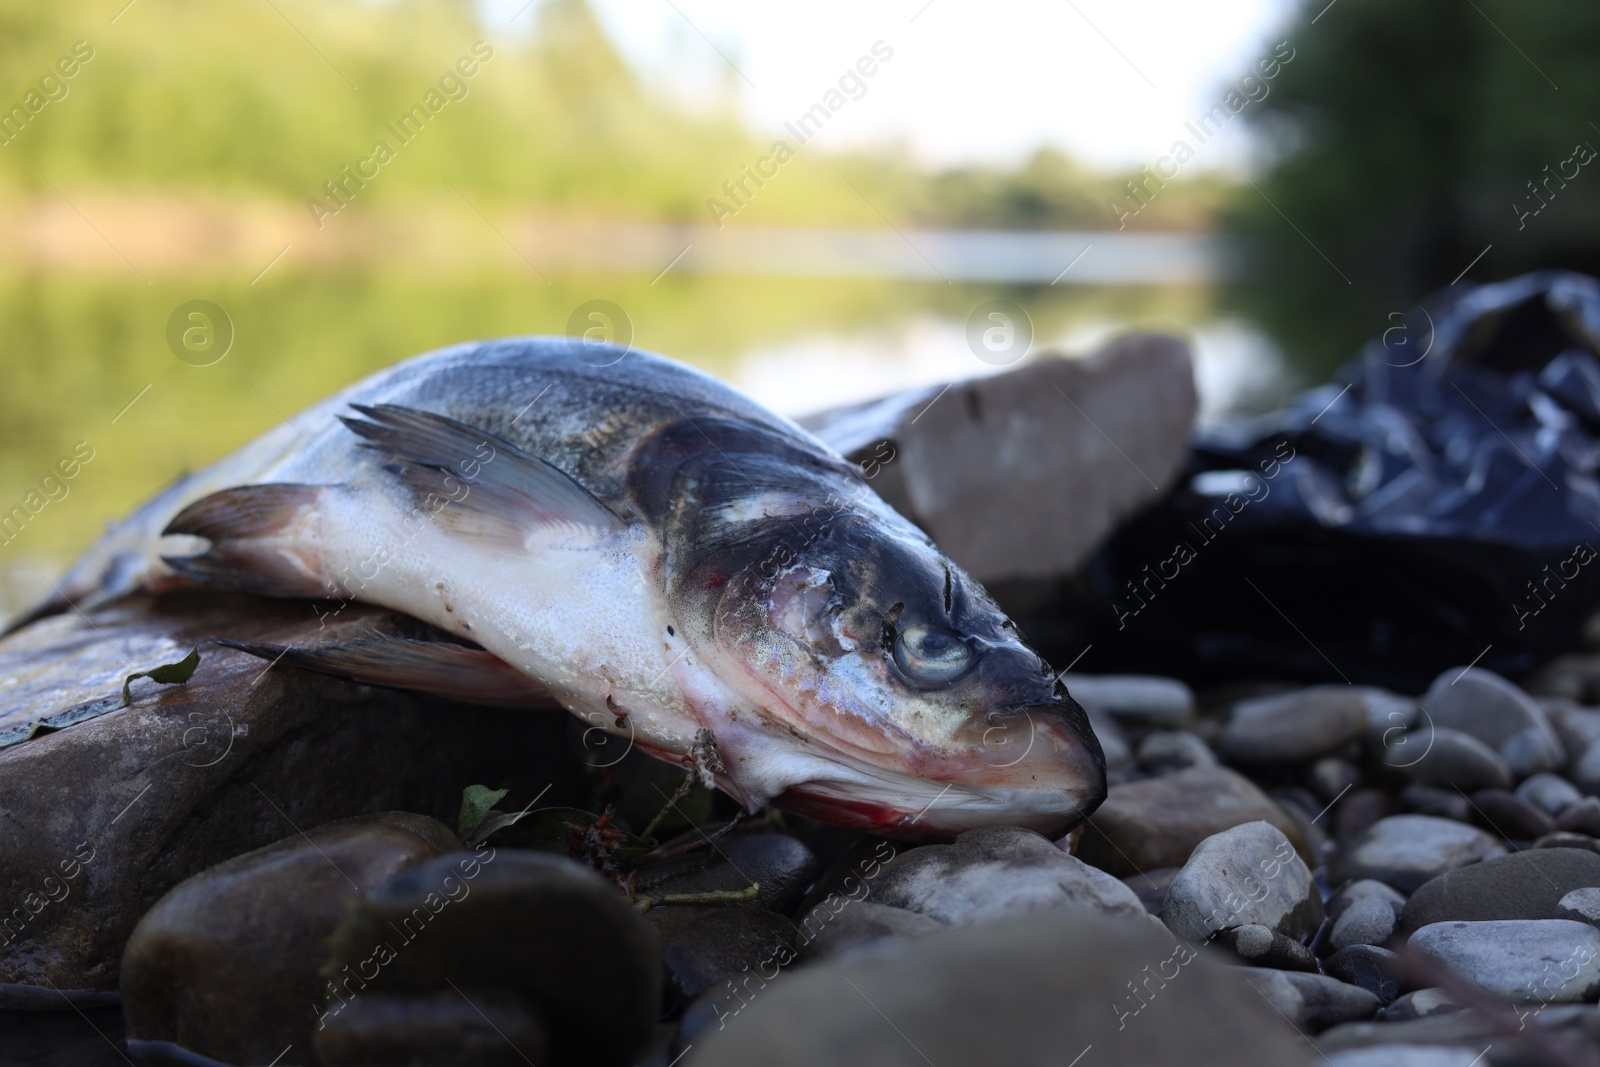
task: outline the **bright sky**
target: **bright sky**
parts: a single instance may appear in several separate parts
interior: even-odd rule
[[[757,128],[777,132],[818,100],[879,39],[894,53],[868,81],[866,94],[844,106],[814,143],[822,147],[891,142],[905,144],[923,161],[940,164],[971,161],[1011,163],[1047,143],[1101,167],[1139,166],[1167,153],[1185,122],[1208,109],[1276,43],[1293,7],[1292,0],[891,0],[816,0],[784,5],[748,0],[592,0],[616,42],[648,80],[687,101],[705,102],[725,79],[734,83],[745,118]],[[1197,152],[1195,168],[1238,166],[1247,145],[1236,124]],[[524,0],[483,0],[497,22],[512,17]]]

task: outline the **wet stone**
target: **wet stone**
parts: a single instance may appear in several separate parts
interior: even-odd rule
[[[1530,841],[1556,829],[1556,822],[1539,808],[1506,790],[1487,789],[1474,792],[1471,797],[1475,819],[1477,823],[1510,840]]]
[[[1574,1003],[1593,1001],[1600,992],[1600,931],[1586,923],[1557,919],[1434,923],[1420,928],[1411,937],[1408,949],[1419,956],[1441,965],[1488,994],[1517,1002]]]
[[[1477,1011],[1469,1009],[1407,1020],[1366,1023],[1356,1022],[1339,1025],[1321,1034],[1316,1041],[1317,1048],[1325,1055],[1391,1044],[1458,1046],[1469,1049],[1469,1055],[1478,1056],[1489,1043],[1500,1045],[1500,1051],[1506,1052],[1516,1039],[1506,1037],[1503,1019],[1489,1017]],[[1541,1024],[1553,1023],[1568,1008],[1549,1006],[1538,1016]]]
[[[1309,870],[1283,832],[1265,822],[1251,822],[1216,834],[1199,843],[1170,888],[1160,917],[1176,935],[1196,941],[1205,940],[1218,930],[1256,923],[1298,941],[1315,933],[1323,918],[1322,900]]]
[[[1325,975],[1251,968],[1246,971],[1247,979],[1283,1016],[1305,1031],[1315,1033],[1339,1023],[1372,1018],[1380,1006],[1379,998],[1369,991]]]
[[[1339,950],[1323,962],[1323,969],[1328,975],[1371,992],[1384,1005],[1398,998],[1402,984],[1398,954],[1371,944],[1354,944]]]
[[[1455,787],[1468,791],[1479,788],[1509,788],[1512,783],[1511,773],[1505,762],[1495,750],[1482,740],[1460,730],[1436,725],[1418,729],[1408,734],[1390,738],[1390,743],[1380,755],[1382,762],[1417,782]]]
[[[1557,905],[1555,917],[1585,922],[1591,925],[1600,926],[1600,887],[1583,887],[1564,894]]]
[[[1571,848],[1600,853],[1600,840],[1588,835],[1567,831],[1558,830],[1534,841],[1532,847],[1537,849],[1552,848]]]
[[[1374,687],[1356,687],[1363,701],[1367,718],[1365,736],[1368,747],[1374,751],[1383,751],[1388,747],[1386,739],[1406,732],[1416,727],[1422,718],[1418,699]]]
[[[1401,930],[1412,931],[1430,924],[1456,920],[1531,920],[1556,918],[1560,899],[1571,890],[1600,884],[1600,855],[1580,849],[1532,849],[1466,866],[1442,874],[1419,887],[1408,899],[1401,916]]]
[[[764,981],[772,981],[780,969],[797,959],[795,927],[786,917],[764,909],[742,908],[720,908],[698,918],[667,938],[662,949],[668,976],[675,993],[687,1001],[732,978],[735,984],[745,973],[753,973]]]
[[[1327,903],[1327,914],[1332,919],[1337,920],[1350,908],[1365,900],[1374,898],[1384,900],[1391,908],[1397,919],[1406,901],[1406,896],[1385,883],[1372,879],[1359,879],[1345,884],[1330,897]]]
[[[651,1039],[661,1000],[661,963],[657,937],[611,882],[572,860],[545,853],[481,846],[478,854],[446,854],[407,870],[365,893],[329,941],[329,972],[333,977],[320,999],[325,1020],[342,1015],[367,992],[435,991],[470,984],[512,989],[536,1007],[548,1026],[553,1060],[624,1065]]]
[[[9,983],[65,990],[115,991],[125,946],[134,927],[162,895],[192,875],[304,829],[377,811],[411,811],[454,823],[465,784],[493,781],[528,799],[549,786],[545,804],[580,804],[590,789],[565,744],[568,715],[519,715],[346,682],[328,675],[280,666],[263,674],[263,660],[216,644],[217,636],[287,646],[434,633],[416,620],[353,603],[319,618],[306,602],[213,594],[177,594],[156,598],[132,596],[102,610],[56,615],[0,638],[0,678],[7,682],[0,708],[0,735],[62,712],[102,709],[105,713],[0,749],[0,892],[7,914],[40,888],[60,898],[28,919],[25,936],[0,945],[0,975]],[[178,660],[197,646],[201,664],[186,684],[164,686],[142,679],[132,683],[132,704],[114,711],[131,662],[145,668]]]
[[[1361,785],[1363,778],[1361,770],[1351,761],[1338,757],[1325,757],[1313,763],[1306,775],[1306,784],[1324,804],[1333,803],[1352,789]]]
[[[1351,842],[1364,835],[1376,823],[1395,812],[1394,800],[1386,791],[1378,789],[1362,789],[1358,788],[1347,795],[1334,809],[1335,838],[1342,843]]]
[[[1595,741],[1584,747],[1568,766],[1568,774],[1575,786],[1585,793],[1592,795],[1600,792],[1600,741]]]
[[[1400,801],[1410,812],[1463,822],[1471,822],[1473,813],[1470,799],[1456,789],[1413,782],[1401,791]]]
[[[1600,656],[1592,653],[1570,653],[1557,657],[1539,669],[1528,680],[1528,692],[1539,697],[1549,697],[1571,701],[1578,704],[1600,704]]]
[[[1364,735],[1367,723],[1366,703],[1347,686],[1324,686],[1244,701],[1234,707],[1216,744],[1217,753],[1229,763],[1254,765],[1304,762],[1335,751]]]
[[[1299,850],[1306,846],[1296,824],[1253,783],[1228,767],[1193,767],[1158,777],[1112,786],[1107,800],[1088,822],[1077,852],[1088,863],[1121,877],[1144,870],[1184,865],[1197,844],[1216,833],[1247,822],[1267,821],[1286,834]]]
[[[546,1063],[548,1038],[538,1012],[523,998],[508,990],[465,986],[458,991],[371,993],[358,999],[314,1035],[316,1058],[327,1067],[445,1063],[466,1067],[522,1067],[526,1062]]]
[[[1067,684],[1071,696],[1092,714],[1097,712],[1110,716],[1121,724],[1137,729],[1176,730],[1184,728],[1195,718],[1196,703],[1194,693],[1187,685],[1174,679],[1152,676],[1126,675],[1109,675],[1097,676],[1073,674]]]
[[[1482,1061],[1480,1053],[1469,1047],[1446,1045],[1426,1045],[1396,1043],[1379,1045],[1333,1053],[1325,1061],[1332,1067],[1477,1067]]]
[[[1458,730],[1469,734],[1496,749],[1525,728],[1550,729],[1547,717],[1537,702],[1517,686],[1495,673],[1476,667],[1447,669],[1435,679],[1422,699],[1422,707],[1435,726]]]
[[[1400,1022],[1459,1011],[1463,1006],[1453,999],[1449,993],[1442,989],[1430,987],[1409,992],[1397,998],[1382,1011],[1379,1017],[1380,1021]]]
[[[1555,820],[1555,830],[1578,833],[1591,837],[1600,836],[1600,799],[1589,795],[1568,806]]]
[[[1566,808],[1582,799],[1582,794],[1566,779],[1552,773],[1538,773],[1519,783],[1515,791],[1516,795],[1534,805],[1552,817],[1559,816]]]
[[[905,909],[864,900],[838,904],[837,909],[826,903],[817,905],[798,922],[801,957],[808,959],[830,955],[889,938],[919,937],[945,929],[947,925],[939,920]]]
[[[1120,880],[1067,854],[1036,833],[1015,827],[991,827],[964,832],[950,845],[924,845],[901,853],[885,864],[870,885],[870,899],[878,903],[903,908],[948,924],[963,925],[1047,909],[1065,908],[1132,917],[1145,922],[1149,916],[1139,897]]]
[[[1260,924],[1249,924],[1220,931],[1216,936],[1217,942],[1232,949],[1234,953],[1253,966],[1315,973],[1319,969],[1316,957],[1301,943]]]
[[[1583,707],[1568,700],[1543,700],[1541,704],[1558,736],[1562,741],[1570,756],[1574,758],[1592,744],[1600,740],[1600,710],[1593,707]]]
[[[1187,767],[1215,765],[1218,761],[1214,753],[1198,735],[1187,731],[1154,731],[1147,735],[1138,746],[1137,759],[1142,769],[1153,775]]]
[[[1433,877],[1452,869],[1504,854],[1506,850],[1496,839],[1476,828],[1448,820],[1420,815],[1396,815],[1378,821],[1361,837],[1336,853],[1329,872],[1334,880],[1370,878],[1384,882],[1403,892],[1410,893]]]
[[[1397,923],[1395,907],[1390,901],[1378,896],[1367,896],[1350,903],[1334,922],[1328,939],[1334,950],[1342,950],[1355,946],[1384,944],[1394,934]]]
[[[224,1062],[268,1062],[289,1044],[309,1050],[316,1019],[311,1009],[323,988],[321,947],[361,891],[375,887],[393,875],[461,847],[452,832],[435,820],[405,813],[383,813],[326,824],[217,865],[180,883],[157,902],[132,932],[122,964],[122,998],[131,1039],[169,1043]]]
[[[1567,753],[1553,730],[1547,726],[1527,727],[1512,735],[1499,746],[1497,750],[1515,778],[1520,779],[1536,774],[1560,769],[1566,763]]]
[[[1251,1063],[1284,1067],[1308,1067],[1322,1060],[1285,1021],[1244,984],[1244,976],[1271,973],[1216,965],[1203,949],[1174,944],[1171,935],[1152,926],[1082,911],[1056,910],[887,944],[868,959],[844,957],[806,965],[759,994],[723,1027],[706,1026],[695,1041],[695,1067],[912,1067],[989,1067],[996,1064],[1068,1064],[1088,1046],[1095,1046],[1079,1067],[1107,1048],[1115,1050],[1115,1062],[1133,1064]],[[1094,960],[1094,966],[1066,965],[1069,960]]]

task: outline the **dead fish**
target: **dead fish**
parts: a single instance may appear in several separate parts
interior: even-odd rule
[[[1083,820],[1106,796],[1104,758],[1083,711],[983,589],[872,491],[863,473],[810,435],[709,376],[660,356],[551,338],[518,338],[463,344],[413,358],[354,385],[158,495],[91,549],[66,577],[61,598],[33,614],[191,585],[310,600],[320,615],[356,599],[404,612],[453,635],[460,643],[388,640],[308,649],[249,648],[258,654],[368,682],[510,707],[553,702],[666,761],[695,761],[705,776],[751,811],[770,801],[827,821],[882,834],[941,836],[988,824],[1025,825],[1056,836]]]

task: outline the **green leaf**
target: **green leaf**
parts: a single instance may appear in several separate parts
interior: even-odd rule
[[[475,847],[497,831],[515,824],[532,813],[525,810],[518,812],[510,813],[490,811],[477,829],[468,837],[462,839],[470,847]]]
[[[470,785],[463,790],[461,807],[458,819],[457,836],[470,846],[482,841],[482,836],[476,841],[470,840],[489,814],[494,804],[508,794],[508,789],[492,790],[482,785]]]
[[[192,676],[200,661],[197,646],[185,658],[177,662],[160,665],[149,670],[135,672],[125,677],[121,703],[116,707],[123,708],[131,704],[131,681],[140,678],[148,678],[164,685],[177,684],[187,682]]]

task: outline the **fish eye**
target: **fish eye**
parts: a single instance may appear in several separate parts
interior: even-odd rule
[[[959,635],[943,629],[920,625],[907,628],[897,634],[893,649],[893,657],[898,668],[907,679],[917,684],[934,685],[952,681],[966,671],[974,657],[972,649]]]

